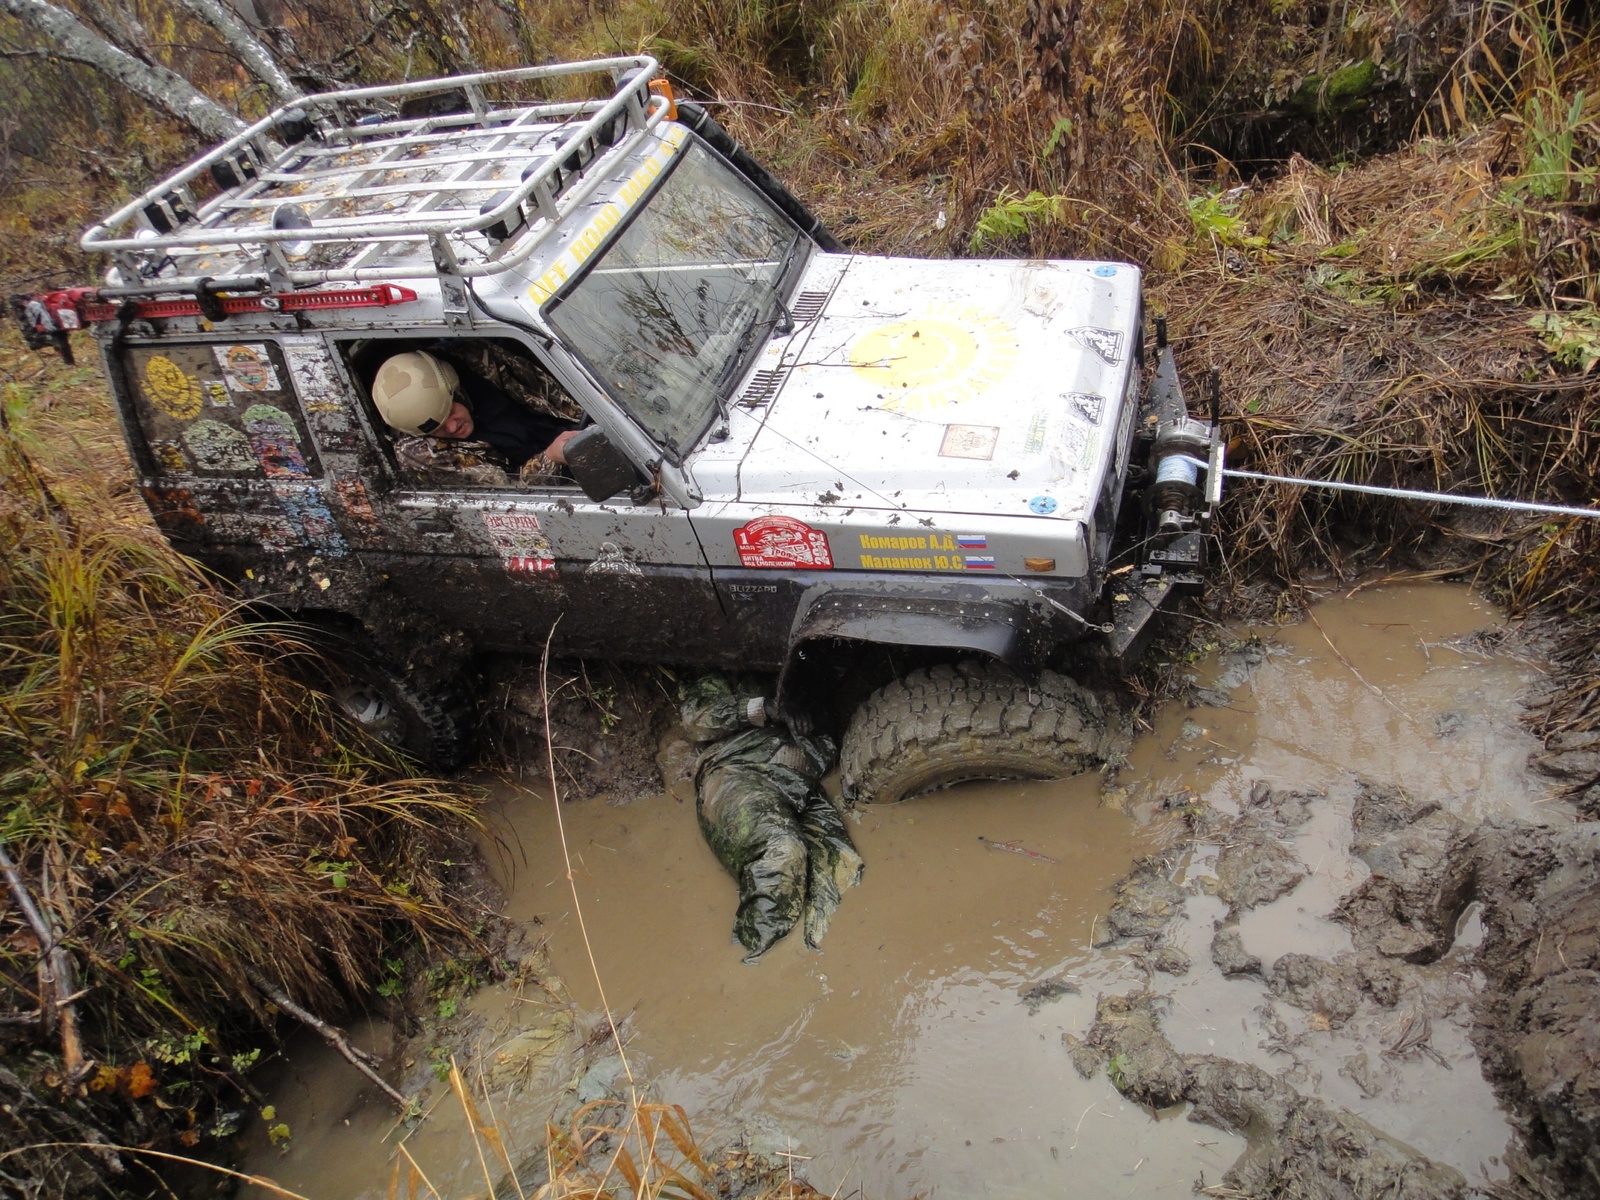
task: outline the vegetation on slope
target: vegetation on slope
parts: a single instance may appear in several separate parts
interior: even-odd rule
[[[374,747],[351,748],[315,693],[287,668],[305,650],[285,631],[253,623],[164,544],[133,498],[105,400],[92,381],[51,392],[10,381],[0,413],[0,861],[10,902],[0,917],[0,1001],[11,1066],[0,1073],[9,1142],[175,1141],[183,1147],[228,1134],[258,1102],[249,1072],[273,1046],[273,993],[314,1011],[334,1013],[384,979],[383,951],[398,936],[471,937],[445,888],[446,851],[472,809],[459,789],[413,778]],[[0,1170],[53,1192],[71,1192],[84,1155],[40,1150],[24,1162],[0,1161]]]

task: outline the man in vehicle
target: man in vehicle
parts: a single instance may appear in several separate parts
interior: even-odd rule
[[[558,475],[565,462],[564,447],[577,431],[578,423],[543,413],[517,402],[500,387],[427,351],[411,351],[392,356],[380,366],[372,386],[372,398],[387,425],[406,437],[396,444],[396,453],[404,465],[432,474],[442,463],[426,444],[408,445],[418,439],[482,442],[504,459],[510,473],[524,478]]]

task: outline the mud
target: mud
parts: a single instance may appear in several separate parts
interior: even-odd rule
[[[1529,1174],[1552,1174],[1571,1196],[1600,1197],[1600,826],[1585,824],[1564,828],[1534,827],[1493,819],[1474,832],[1468,850],[1476,872],[1475,896],[1483,903],[1484,940],[1477,962],[1491,983],[1475,1013],[1474,1038],[1491,1077],[1516,1114],[1530,1155]]]
[[[1193,666],[1189,701],[1160,711],[1118,774],[1052,783],[972,785],[852,816],[851,833],[873,869],[840,911],[821,955],[789,940],[749,967],[726,933],[734,889],[699,836],[674,737],[630,740],[646,764],[658,753],[668,795],[608,795],[561,806],[588,936],[635,1069],[658,1097],[688,1107],[705,1142],[796,1164],[819,1189],[880,1196],[1190,1196],[1197,1185],[1217,1195],[1352,1197],[1500,1194],[1573,1194],[1586,1164],[1568,1158],[1594,1132],[1583,1067],[1595,936],[1580,921],[1593,870],[1564,867],[1572,811],[1552,796],[1560,784],[1527,766],[1539,743],[1520,727],[1516,696],[1538,673],[1472,633],[1496,625],[1496,613],[1463,589],[1431,585],[1368,590],[1318,606],[1318,623],[1248,633]],[[494,1100],[508,1143],[530,1156],[551,1113],[613,1082],[591,1076],[601,1015],[548,798],[510,782],[497,788],[490,857],[508,899],[504,916],[544,943],[564,990],[488,988],[463,1005],[482,1030],[460,1053],[472,1079],[513,1080]],[[405,1136],[435,1185],[454,1195],[483,1187],[470,1140],[436,1085],[422,1127],[397,1133],[331,1062],[316,1084],[290,1082],[275,1098],[286,1121],[316,1131],[248,1164],[328,1200],[382,1196],[396,1139]],[[397,1044],[389,1061],[423,1083],[429,1047]],[[1504,865],[1493,897],[1479,865],[1461,868],[1489,854]],[[321,1048],[296,1061],[303,1080]],[[1043,857],[990,852],[1007,843]]]
[[[1566,785],[1573,804],[1582,813],[1591,819],[1600,818],[1600,732],[1558,732],[1548,739],[1543,752],[1535,757],[1533,764],[1536,769]]]
[[[673,723],[676,706],[673,678],[658,669],[561,660],[552,662],[542,689],[538,671],[514,659],[495,663],[485,681],[485,692],[494,698],[489,725],[494,743],[513,773],[542,781],[546,773],[544,695],[550,695],[550,740],[554,747],[558,783],[564,794],[577,798],[603,797],[619,803],[662,790],[662,773],[656,762],[661,732]],[[684,742],[692,772],[693,750]]]
[[[1357,1116],[1301,1094],[1281,1078],[1258,1067],[1215,1056],[1179,1054],[1161,1030],[1159,1004],[1151,997],[1105,996],[1098,1003],[1094,1024],[1082,1046],[1104,1059],[1113,1082],[1123,1094],[1158,1111],[1188,1104],[1190,1120],[1247,1136],[1249,1147],[1221,1178],[1222,1186],[1242,1196],[1365,1197],[1399,1200],[1455,1200],[1468,1194],[1466,1182],[1459,1172],[1437,1164],[1413,1148],[1377,1130]]]

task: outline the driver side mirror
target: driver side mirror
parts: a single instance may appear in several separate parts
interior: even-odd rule
[[[564,452],[567,466],[572,476],[590,500],[601,502],[633,487],[639,480],[639,474],[633,463],[609,442],[604,432],[597,426],[591,426],[580,431],[567,442]]]

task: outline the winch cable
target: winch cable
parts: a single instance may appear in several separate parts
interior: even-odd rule
[[[1224,477],[1290,485],[1333,491],[1350,492],[1401,499],[1539,514],[1600,519],[1600,508],[1583,508],[1483,497],[1429,492],[1416,490],[1272,475],[1224,467],[1222,473]]]

